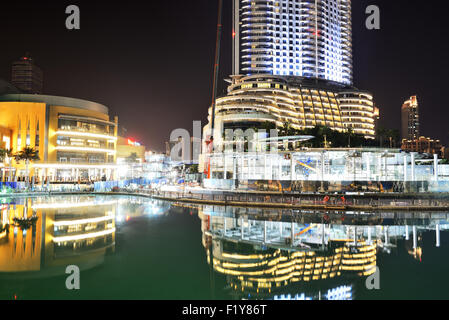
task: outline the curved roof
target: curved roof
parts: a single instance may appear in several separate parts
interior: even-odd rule
[[[51,106],[62,106],[83,109],[91,111],[94,111],[106,114],[109,114],[109,110],[106,106],[93,102],[85,100],[66,97],[44,95],[26,94],[5,94],[0,97],[0,102],[29,102],[44,103]]]

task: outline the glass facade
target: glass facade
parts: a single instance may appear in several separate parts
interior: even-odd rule
[[[233,74],[237,75],[268,74],[290,76],[298,76],[328,80],[350,85],[352,84],[352,43],[351,0],[234,0],[234,67]]]

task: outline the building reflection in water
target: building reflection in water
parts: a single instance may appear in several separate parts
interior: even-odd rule
[[[377,256],[380,251],[388,254],[397,247],[397,239],[405,239],[406,250],[417,260],[422,260],[421,234],[428,230],[436,231],[436,246],[440,247],[440,231],[449,229],[449,221],[446,214],[352,213],[320,213],[299,211],[234,208],[203,206],[200,210],[200,216],[202,220],[203,244],[207,251],[209,265],[216,272],[226,275],[228,283],[236,298],[273,299],[317,299],[344,300],[353,298],[353,282],[359,278],[365,278],[375,273],[377,264]],[[310,288],[308,292],[300,291],[306,287]]]
[[[74,264],[83,269],[90,268],[102,263],[105,255],[108,250],[114,251],[115,239],[115,227],[116,201],[88,201],[70,202],[75,199],[67,199],[62,202],[36,203],[29,199],[20,204],[8,205],[2,205],[0,212],[1,216],[0,253],[0,273],[22,273],[36,271],[40,271],[39,276],[49,276],[57,274],[63,274],[66,266]],[[26,221],[31,221],[27,227],[22,226]]]
[[[152,215],[160,215],[168,212],[170,205],[162,201],[137,198],[76,197],[67,197],[35,198],[23,200],[16,204],[8,204],[0,205],[0,273],[37,276],[52,276],[65,274],[65,268],[69,265],[77,265],[82,271],[103,264],[106,254],[114,252],[116,229],[122,224],[137,217]]]

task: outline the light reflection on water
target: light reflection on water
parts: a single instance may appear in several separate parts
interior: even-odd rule
[[[218,299],[292,299],[299,300],[322,299],[367,299],[402,298],[399,293],[406,279],[396,279],[391,276],[400,271],[405,277],[410,266],[410,277],[416,272],[447,267],[447,231],[449,227],[448,213],[390,213],[334,212],[320,213],[300,211],[210,206],[191,206],[138,197],[74,196],[61,196],[21,199],[0,199],[0,263],[0,299],[9,299],[15,296],[26,299]],[[81,270],[82,284],[80,292],[65,290],[65,267],[76,264]],[[429,291],[404,292],[404,297],[421,298],[440,297],[449,277],[441,278]],[[380,268],[382,287],[379,291],[367,291],[364,280],[375,272],[376,266]],[[434,280],[430,274],[427,279],[420,279],[423,285]]]

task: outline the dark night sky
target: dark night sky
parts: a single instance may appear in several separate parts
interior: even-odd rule
[[[0,49],[0,77],[10,81],[10,63],[26,52],[30,52],[39,66],[44,70],[44,93],[86,99],[108,105],[111,115],[118,115],[120,124],[128,129],[129,136],[145,143],[148,147],[161,150],[173,129],[184,128],[191,130],[193,120],[201,120],[205,124],[207,109],[211,101],[211,94],[218,0],[123,1],[23,1],[3,3],[0,15],[1,44]],[[422,6],[422,1],[408,0],[353,0],[354,66],[354,85],[372,92],[381,111],[381,126],[400,129],[400,108],[404,100],[415,93],[419,96],[421,111],[422,134],[440,139],[447,145],[449,141],[447,87],[449,42],[446,12],[430,2]],[[225,6],[221,80],[231,73],[231,0],[224,0]],[[65,7],[71,4],[79,5],[81,13],[81,31],[70,31],[65,28]],[[365,28],[365,8],[372,4],[379,5],[381,12],[381,30],[371,32]],[[220,93],[225,93],[226,84],[220,80]]]

